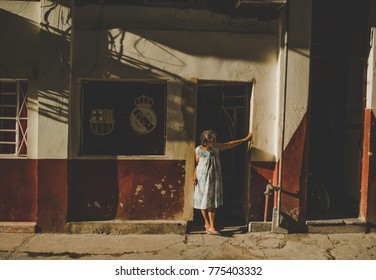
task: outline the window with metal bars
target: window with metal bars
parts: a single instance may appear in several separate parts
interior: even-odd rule
[[[0,81],[0,156],[3,155],[21,157],[27,157],[27,81]]]

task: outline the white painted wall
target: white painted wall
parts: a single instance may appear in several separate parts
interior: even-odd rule
[[[6,1],[2,0],[0,3],[0,33],[1,37],[0,52],[0,77],[17,78],[36,78],[35,70],[36,70],[38,62],[38,40],[40,24],[40,2]]]
[[[70,53],[70,34],[69,30],[71,23],[69,16],[69,9],[65,7],[48,0],[43,2],[41,17],[41,29],[39,43],[39,87],[38,100],[39,104],[38,153],[38,158],[43,159],[68,159],[68,114],[70,81],[70,73],[67,65],[69,61]]]
[[[253,161],[275,160],[276,144],[274,132],[277,125],[276,98],[278,94],[277,75],[278,37],[278,20],[260,21],[256,19],[234,18],[218,13],[200,10],[166,8],[117,7],[84,6],[73,12],[77,15],[74,49],[74,78],[81,76],[104,78],[140,79],[149,78],[168,79],[169,89],[175,92],[175,99],[167,105],[175,111],[180,102],[184,103],[184,98],[179,95],[179,89],[187,80],[198,79],[208,79],[232,81],[254,81],[253,111],[254,151]],[[38,134],[35,138],[39,145],[31,145],[39,151],[32,151],[33,157],[68,159],[68,114],[70,85],[69,81],[71,74],[66,64],[69,60],[70,34],[69,30],[62,38],[62,33],[70,28],[69,7],[55,5],[53,0],[47,0],[42,2],[1,1],[0,6],[10,17],[14,17],[20,25],[27,24],[35,33],[30,37],[21,39],[28,42],[27,52],[11,52],[0,49],[3,56],[1,61],[16,63],[10,69],[16,66],[15,77],[38,78],[39,94],[33,104],[38,106]],[[180,158],[184,156],[180,144],[168,135],[167,156],[171,158]],[[186,121],[181,113],[173,123],[174,130],[184,129]],[[9,35],[21,41],[19,34],[13,34],[10,27],[3,26]],[[175,133],[188,136],[186,140],[193,139],[193,135],[186,131]],[[113,46],[109,45],[109,35],[116,37]],[[73,93],[76,94],[78,89],[73,83]],[[103,50],[109,50],[101,55],[96,55]],[[1,76],[6,76],[4,71],[0,70]],[[188,145],[184,139],[181,145]],[[118,54],[123,55],[119,60]]]
[[[370,46],[371,46],[368,59],[367,75],[366,92],[366,108],[368,109],[372,109],[373,114],[376,115],[376,27],[373,27],[371,30]]]
[[[289,0],[289,24],[287,32],[287,57],[286,80],[286,96],[285,117],[284,148],[286,148],[302,120],[308,109],[309,87],[310,63],[311,28],[311,0]],[[282,114],[285,109],[281,109]]]
[[[51,0],[46,0],[40,2],[18,1],[0,1],[0,32],[1,36],[0,53],[0,78],[6,78],[25,79],[29,81],[29,103],[28,158],[44,158],[67,159],[68,155],[68,104],[70,74],[65,60],[69,60],[70,44],[69,31],[62,37],[63,31],[69,30],[71,22],[69,16],[69,7],[62,6]]]

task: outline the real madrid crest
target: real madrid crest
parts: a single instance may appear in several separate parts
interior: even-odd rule
[[[154,103],[153,99],[145,95],[142,95],[134,100],[134,104],[137,106],[132,111],[130,115],[130,122],[133,129],[138,133],[143,134],[147,134],[154,130],[157,124],[157,117],[154,111],[151,107],[152,107]]]
[[[91,118],[90,117],[91,130],[94,134],[103,136],[109,134],[113,131],[115,121],[113,115],[113,110],[107,109],[92,109]]]

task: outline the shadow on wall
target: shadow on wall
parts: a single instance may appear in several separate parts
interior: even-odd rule
[[[89,161],[72,161],[70,162],[68,171],[69,177],[68,217],[70,221],[95,220],[113,220],[116,216],[116,212],[119,201],[119,192],[118,188],[119,184],[118,179],[118,169],[116,160],[96,160],[91,160]],[[100,174],[100,176],[94,175],[95,174]]]
[[[125,78],[130,79],[168,79],[176,82],[176,95],[182,94],[176,98],[168,100],[169,115],[182,116],[183,120],[175,132],[175,125],[167,126],[169,135],[176,140],[184,140],[192,129],[194,101],[193,94],[195,85],[190,81],[182,78],[179,74],[180,69],[186,66],[186,62],[169,50],[173,49],[179,52],[199,57],[210,56],[229,59],[240,59],[245,52],[248,60],[257,61],[262,61],[269,58],[257,54],[250,45],[245,31],[244,41],[231,40],[231,29],[228,34],[228,40],[219,40],[223,37],[212,34],[220,31],[206,32],[192,32],[183,28],[177,31],[178,39],[170,34],[171,30],[164,30],[156,32],[149,32],[139,29],[134,33],[139,39],[127,46],[125,38],[128,27],[121,25],[124,20],[115,26],[109,26],[114,20],[110,20],[107,13],[109,6],[99,5],[93,9],[96,13],[92,30],[79,33],[76,40],[88,40],[90,48],[80,48],[80,43],[75,43],[74,66],[70,66],[70,55],[72,22],[70,5],[72,1],[51,1],[44,9],[42,16],[41,28],[35,24],[15,14],[0,9],[1,30],[6,34],[4,42],[0,47],[1,55],[0,65],[4,70],[3,76],[16,78],[39,79],[39,93],[38,98],[40,115],[64,123],[68,123],[69,90],[70,84],[76,83],[78,79],[90,77],[113,79]],[[254,43],[260,38],[266,36],[271,43],[263,46],[263,54],[274,52],[275,35],[254,35]],[[159,60],[148,53],[141,41],[145,41],[149,44],[155,46],[166,59]],[[208,19],[201,17],[197,26],[197,30],[205,30],[205,23]],[[236,26],[236,17],[224,16]],[[91,32],[97,36],[84,35]],[[171,67],[177,71],[165,70]],[[78,62],[82,53],[84,58]],[[225,15],[219,13],[220,18]],[[132,54],[129,50],[137,52]],[[205,38],[205,44],[201,41]],[[112,29],[106,31],[107,27]]]
[[[259,38],[266,36],[271,42],[262,47],[262,54],[255,53],[253,47],[249,45],[247,32],[243,35],[245,41],[227,40],[220,40],[221,36],[212,35],[218,31],[208,32],[192,32],[184,29],[176,32],[177,38],[171,35],[169,30],[150,32],[140,29],[135,31],[133,38],[140,37],[127,47],[125,38],[127,33],[124,26],[111,26],[111,30],[104,31],[106,6],[97,6],[93,11],[99,13],[94,16],[96,20],[96,29],[78,32],[76,41],[89,41],[82,45],[76,42],[73,68],[70,64],[71,20],[70,1],[51,1],[49,6],[45,7],[45,11],[42,17],[41,29],[33,23],[17,15],[0,9],[0,30],[4,31],[4,44],[0,44],[0,66],[5,69],[4,77],[39,79],[39,93],[38,98],[40,115],[64,123],[68,123],[69,83],[74,83],[81,78],[92,77],[110,79],[126,78],[131,79],[168,79],[175,82],[168,83],[176,88],[175,97],[168,100],[169,116],[182,116],[182,122],[176,132],[173,125],[167,125],[169,135],[176,140],[183,140],[187,134],[193,130],[192,121],[194,117],[194,101],[195,84],[179,76],[179,70],[186,66],[186,62],[173,53],[171,49],[198,57],[210,56],[228,59],[240,59],[245,53],[249,61],[259,62],[268,59],[266,55],[275,51],[274,46],[277,40],[275,35],[254,35],[255,44]],[[148,45],[156,47],[165,59],[156,58],[149,54],[142,41],[146,41]],[[210,20],[201,17],[196,28],[200,30],[205,30],[205,22]],[[168,68],[176,69],[176,71],[165,70]],[[84,54],[82,60],[79,54]],[[130,50],[137,52],[132,54]],[[28,68],[25,73],[24,67]]]
[[[249,61],[262,61],[268,59],[267,54],[272,53],[276,42],[276,34],[252,35],[256,44],[260,37],[267,37],[269,43],[262,47],[261,55],[253,52],[253,47],[249,46],[249,33],[244,33],[244,41],[231,40],[232,36],[229,31],[229,40],[221,40],[222,36],[212,35],[217,32],[192,32],[188,30],[179,30],[179,39],[171,35],[169,30],[154,32],[139,29],[133,38],[140,38],[127,44],[125,27],[114,26],[109,30],[103,30],[104,16],[107,6],[98,6],[93,10],[98,13],[96,19],[96,29],[82,31],[77,30],[76,42],[74,48],[75,59],[74,64],[70,66],[71,24],[71,1],[56,1],[45,7],[40,30],[32,23],[17,15],[1,10],[1,28],[7,36],[6,42],[11,42],[4,51],[2,56],[9,60],[0,61],[1,66],[16,66],[15,70],[7,76],[14,77],[38,78],[39,82],[38,109],[40,115],[54,120],[58,122],[68,123],[69,91],[70,83],[74,83],[81,78],[94,77],[108,79],[117,79],[126,77],[128,79],[169,79],[177,82],[171,82],[168,86],[175,89],[176,98],[168,98],[169,116],[176,116],[182,120],[180,124],[167,126],[169,139],[184,140],[189,132],[193,131],[194,103],[195,84],[182,78],[179,73],[181,68],[186,67],[187,62],[178,57],[175,53],[185,53],[197,56],[212,56],[229,59],[240,59],[241,55],[245,53]],[[13,44],[17,47],[23,47],[16,53],[21,53],[20,62],[25,63],[31,59],[30,68],[27,75],[22,74],[22,69],[16,65],[9,64],[17,54],[9,51],[14,48]],[[156,58],[149,54],[142,41],[147,41],[147,44],[156,47],[165,59]],[[207,19],[199,18],[198,30],[202,29]],[[82,40],[88,41],[84,44],[79,44]],[[172,72],[166,69],[177,69]],[[130,49],[137,53],[129,53]],[[81,58],[81,53],[86,54]],[[178,51],[173,53],[171,49]]]
[[[51,90],[46,91],[39,91],[39,114],[45,117],[49,118],[58,122],[68,123],[68,91],[55,92]]]
[[[18,79],[39,80],[38,107],[39,114],[59,122],[68,123],[68,105],[69,71],[63,57],[68,57],[70,45],[70,40],[68,34],[70,30],[60,30],[51,27],[46,23],[42,23],[43,30],[36,23],[22,17],[7,11],[0,9],[0,33],[3,34],[0,46],[0,77],[10,79]],[[39,44],[41,40],[45,44]]]
[[[36,79],[38,71],[38,61],[39,57],[38,52],[38,38],[40,30],[39,26],[36,23],[10,12],[0,9],[0,32],[1,36],[0,53],[0,77],[4,78],[15,78]]]

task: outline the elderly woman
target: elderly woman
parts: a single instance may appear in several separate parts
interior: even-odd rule
[[[193,183],[195,187],[194,192],[194,209],[200,209],[205,222],[205,227],[207,234],[220,234],[215,228],[215,209],[222,205],[223,205],[223,198],[222,175],[219,151],[221,151],[233,148],[244,142],[250,141],[253,137],[251,132],[244,138],[223,143],[217,143],[216,136],[216,132],[209,130],[201,132],[201,145],[197,146],[195,150],[196,161],[197,165],[194,172],[193,179]]]

